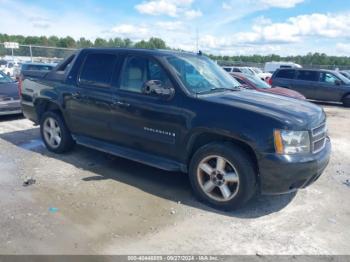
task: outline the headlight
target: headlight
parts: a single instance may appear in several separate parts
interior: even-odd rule
[[[309,132],[307,131],[297,131],[279,130],[275,130],[274,133],[274,140],[276,152],[279,154],[293,154],[306,153],[310,153],[310,141]]]

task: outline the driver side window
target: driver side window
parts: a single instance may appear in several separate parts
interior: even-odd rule
[[[133,56],[129,56],[125,60],[121,76],[120,89],[128,91],[133,92],[141,93],[143,89],[144,84],[148,81],[153,80],[157,80],[161,81],[166,86],[170,86],[170,81],[162,67],[156,62],[150,59],[142,57]]]
[[[335,85],[338,80],[339,82],[339,79],[337,77],[330,73],[321,73],[321,82],[330,83],[328,84],[333,84]]]

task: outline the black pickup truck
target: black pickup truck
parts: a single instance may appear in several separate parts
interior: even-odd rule
[[[127,49],[82,49],[41,77],[26,77],[22,83],[21,102],[25,116],[40,126],[42,137],[49,151],[61,153],[71,149],[75,143],[116,155],[169,171],[180,171],[188,173],[195,196],[218,209],[234,209],[244,204],[258,192],[265,194],[277,194],[290,192],[308,186],[318,178],[326,167],[330,158],[331,146],[326,129],[326,116],[321,108],[308,102],[276,95],[242,89],[237,81],[215,63],[202,54],[157,50]]]

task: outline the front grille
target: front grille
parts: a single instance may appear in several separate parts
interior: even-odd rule
[[[320,151],[325,147],[326,141],[326,134],[327,132],[326,127],[326,123],[323,123],[323,124],[313,129],[312,128],[311,134],[312,152],[315,153],[319,152]]]

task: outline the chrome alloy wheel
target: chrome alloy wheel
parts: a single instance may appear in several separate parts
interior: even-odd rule
[[[59,126],[57,121],[53,118],[52,117],[48,117],[44,122],[43,131],[45,141],[53,148],[58,148],[60,145],[62,139],[61,134],[61,130]]]
[[[228,160],[221,156],[214,155],[210,155],[202,160],[199,164],[197,170],[197,178],[200,186],[204,193],[209,197],[214,200],[223,202],[228,201],[232,199],[237,195],[239,187],[239,178],[238,173],[235,168]]]

